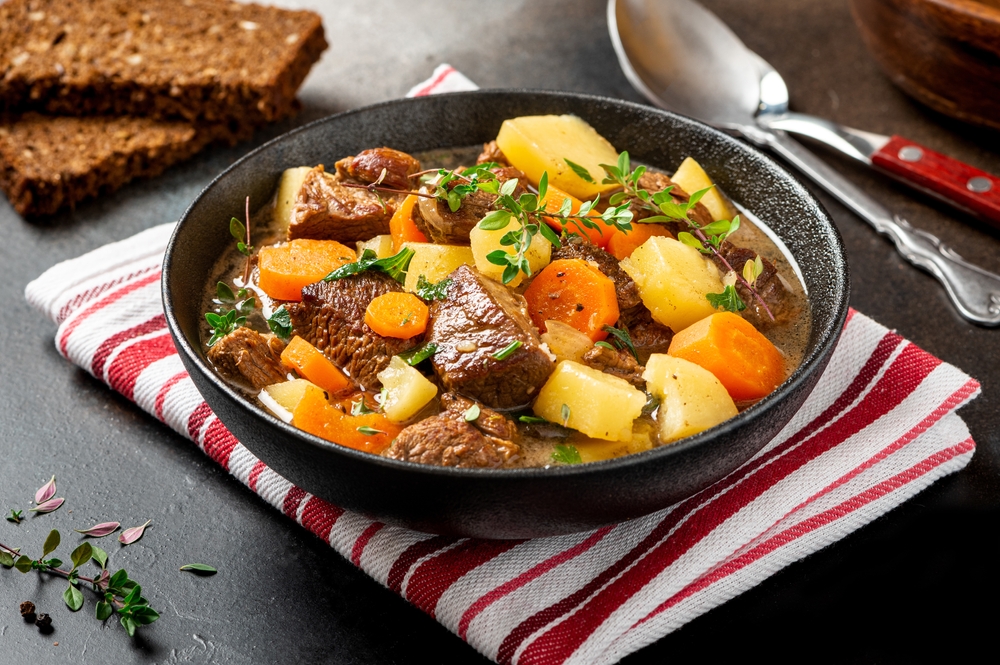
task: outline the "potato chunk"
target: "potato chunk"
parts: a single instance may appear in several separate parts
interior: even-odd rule
[[[688,194],[710,187],[714,184],[702,167],[691,157],[687,156],[670,179]],[[735,213],[717,188],[713,188],[703,196],[700,202],[706,206],[714,220],[731,220]]]
[[[376,375],[386,391],[381,407],[386,416],[391,422],[400,423],[408,421],[429,403],[437,393],[437,387],[417,370],[409,365],[398,356],[393,356],[387,368]]]
[[[654,236],[634,250],[632,254],[621,261],[621,266],[637,285],[642,301],[650,311],[655,320],[677,331],[685,328],[717,311],[707,300],[707,293],[721,293],[724,288],[718,269],[695,249],[671,238]]]
[[[643,373],[649,391],[661,400],[656,417],[659,424],[659,436],[661,443],[669,443],[698,433],[737,415],[737,408],[725,388],[711,372],[691,362],[663,354],[652,354]]]
[[[313,167],[294,167],[284,171],[281,177],[275,203],[275,221],[286,237],[292,212],[298,193],[307,174],[311,171]]]
[[[554,371],[540,391],[533,408],[535,414],[550,421],[565,425],[591,437],[611,441],[631,441],[633,421],[639,417],[646,400],[645,394],[622,379],[572,361],[565,360],[558,363]]]
[[[387,235],[378,235],[366,241],[357,241],[357,253],[359,260],[362,258],[365,250],[370,250],[376,253],[378,259],[387,258],[395,254],[392,245],[392,236]]]
[[[471,250],[476,268],[483,274],[499,282],[502,278],[504,267],[490,262],[486,257],[493,251],[502,250],[511,255],[516,253],[513,247],[502,245],[501,240],[507,233],[521,230],[521,223],[515,219],[511,219],[510,223],[506,227],[496,230],[485,230],[478,226],[474,227],[470,233]],[[525,255],[533,275],[550,263],[552,247],[551,243],[540,234],[536,234],[532,239],[531,243]],[[524,274],[519,272],[517,276],[507,285],[514,288],[523,280]]]
[[[286,423],[291,422],[292,414],[304,395],[308,387],[316,385],[304,379],[296,379],[266,386],[259,395],[259,399],[269,410]]]
[[[429,243],[406,242],[403,246],[415,250],[410,262],[404,286],[407,291],[416,292],[417,284],[421,274],[430,282],[435,284],[445,278],[461,265],[474,265],[473,251],[470,247],[455,245],[440,245]]]
[[[512,165],[524,172],[537,185],[543,172],[547,172],[549,183],[579,199],[592,200],[595,195],[612,189],[614,185],[600,184],[606,174],[599,164],[616,164],[619,152],[587,123],[578,117],[570,115],[546,115],[542,116],[525,116],[504,121],[497,137],[497,144]],[[590,183],[577,175],[564,160],[570,160],[588,170],[594,182]]]

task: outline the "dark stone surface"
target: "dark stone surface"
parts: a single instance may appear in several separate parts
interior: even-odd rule
[[[53,472],[68,503],[57,512],[15,526],[0,521],[0,542],[37,551],[50,527],[68,532],[110,518],[132,525],[154,519],[144,539],[120,552],[116,541],[102,540],[116,565],[129,568],[164,617],[131,642],[116,625],[103,630],[93,617],[92,599],[75,615],[62,606],[63,582],[0,569],[0,663],[319,662],[370,663],[412,662],[419,653],[437,662],[483,662],[481,657],[436,622],[367,578],[323,543],[270,508],[179,436],[59,357],[52,345],[53,326],[23,300],[24,285],[52,264],[178,216],[209,180],[252,146],[212,150],[148,183],[139,183],[45,223],[27,224],[0,201],[0,305],[5,316],[0,394],[0,510],[22,506]],[[629,658],[625,663],[763,658],[773,662],[926,662],[945,652],[957,663],[994,646],[991,601],[999,590],[997,521],[1000,502],[1000,332],[967,325],[953,313],[936,281],[902,261],[890,244],[829,198],[819,194],[843,233],[852,268],[854,306],[982,381],[984,393],[961,412],[979,446],[971,465],[842,541],[798,563]],[[254,145],[308,119],[401,95],[440,61],[450,62],[483,86],[564,89],[640,100],[618,69],[606,33],[603,0],[560,1],[469,6],[465,3],[319,2],[333,47],[303,89],[304,112],[299,118],[260,136]],[[946,120],[911,101],[884,78],[860,41],[844,2],[824,0],[714,0],[705,2],[787,79],[794,107],[870,131],[901,134],[989,171],[1000,172],[1000,136]],[[912,222],[945,238],[968,259],[1000,272],[1000,233],[920,198],[857,165],[829,157],[846,175]],[[54,633],[43,635],[19,617],[18,604],[29,599],[53,618]],[[205,579],[177,572],[177,566],[193,561],[215,564],[221,573]],[[377,25],[383,38],[373,47],[367,35]]]

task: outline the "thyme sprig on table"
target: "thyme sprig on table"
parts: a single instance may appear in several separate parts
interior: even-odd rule
[[[44,542],[41,555],[37,560],[20,553],[19,549],[0,543],[0,566],[14,568],[23,573],[33,570],[62,577],[68,580],[68,585],[63,595],[64,602],[71,611],[78,611],[84,605],[84,598],[81,588],[89,588],[100,598],[95,609],[96,619],[104,621],[117,612],[121,624],[131,638],[139,626],[151,624],[159,618],[159,613],[148,605],[148,601],[142,595],[141,586],[129,577],[124,568],[112,574],[107,570],[107,553],[88,542],[81,543],[70,554],[71,567],[65,569],[62,560],[54,557],[47,558],[60,546],[61,537],[57,530],[51,530]],[[98,574],[92,577],[81,574],[81,566],[92,560],[100,569]]]

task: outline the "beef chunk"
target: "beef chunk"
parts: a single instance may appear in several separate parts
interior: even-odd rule
[[[649,310],[641,306],[631,312],[628,320],[621,319],[620,322],[625,324],[637,354],[639,362],[644,365],[648,362],[649,356],[654,353],[666,353],[675,333],[668,327],[653,320]]]
[[[483,150],[477,158],[477,164],[487,163],[491,162],[509,166],[509,162],[506,157],[500,149],[495,140],[483,144]]]
[[[446,388],[476,400],[492,408],[509,409],[525,406],[532,400],[554,368],[552,360],[540,347],[541,341],[528,316],[523,298],[516,296],[506,287],[484,276],[470,266],[461,266],[452,273],[446,299],[432,302],[426,336],[427,341],[437,344],[438,350],[432,358],[432,364],[439,379]],[[501,361],[492,357],[516,341],[521,345]]]
[[[492,210],[492,205],[498,196],[487,192],[477,191],[466,196],[457,211],[451,211],[448,205],[431,199],[423,199],[415,211],[413,219],[420,230],[433,242],[447,244],[468,244],[471,230]],[[501,183],[517,178],[519,183],[512,194],[515,199],[526,191],[524,184],[527,180],[525,175],[516,168],[507,166],[491,169]],[[448,183],[447,187],[452,188],[463,183],[459,178]]]
[[[247,327],[240,327],[219,340],[209,349],[207,356],[222,376],[227,380],[258,392],[266,386],[286,381],[288,372],[280,362],[280,355],[285,346],[283,342],[273,335],[263,335]]]
[[[369,271],[330,282],[319,282],[302,288],[302,302],[285,304],[293,323],[293,332],[315,346],[366,390],[376,390],[381,387],[376,375],[387,367],[392,356],[412,349],[420,343],[419,337],[406,340],[377,335],[364,321],[365,310],[373,299],[391,291],[402,291],[401,286],[388,275]]]
[[[765,310],[747,288],[737,281],[736,289],[739,295],[748,308],[742,312],[742,316],[759,328],[775,324],[784,323],[797,317],[800,313],[792,303],[785,285],[778,276],[776,266],[768,259],[761,257],[764,271],[757,277],[755,288],[757,292],[765,302],[775,318],[773,323]],[[758,254],[750,249],[736,247],[728,242],[724,242],[719,251],[726,260],[738,273],[742,273],[743,267],[748,260],[754,260]],[[728,269],[718,257],[713,257],[720,270],[724,272]]]
[[[480,416],[470,423],[486,435],[510,441],[516,440],[517,428],[514,422],[502,414],[487,407],[480,405]],[[476,402],[451,392],[441,395],[441,405],[447,411],[464,419],[465,414]]]
[[[381,184],[394,189],[410,190],[414,184],[410,177],[421,170],[420,162],[407,153],[384,147],[365,150],[354,156],[345,158],[336,163],[337,172],[345,179],[351,178],[361,184],[369,184],[377,182],[381,179]],[[384,168],[385,176],[381,176]]]
[[[653,194],[672,186],[671,196],[674,201],[680,203],[686,203],[690,198],[689,194],[682,189],[665,175],[661,173],[647,171],[639,178],[639,187],[648,191]],[[689,213],[689,217],[701,226],[709,224],[714,221],[710,212],[704,204],[698,202]],[[633,204],[631,209],[634,215],[634,220],[652,216],[654,213]],[[665,225],[675,236],[678,232],[688,230],[687,224],[680,222],[672,222]]]
[[[608,252],[577,236],[566,236],[561,247],[554,250],[552,256],[552,260],[578,258],[595,264],[602,273],[612,279],[614,283],[620,311],[623,315],[637,307],[642,307],[638,289],[631,277],[621,268],[618,260]]]
[[[645,390],[645,382],[642,376],[644,369],[627,350],[616,350],[601,346],[595,346],[584,354],[583,361],[587,366],[626,380],[635,387]]]
[[[520,452],[519,446],[511,441],[488,436],[453,411],[446,411],[439,415],[427,418],[405,428],[396,438],[384,454],[391,459],[441,466],[468,468],[497,468],[517,458]]]
[[[360,240],[367,240],[375,236],[389,233],[389,221],[403,198],[402,194],[384,193],[376,194],[363,188],[344,186],[348,184],[362,184],[345,177],[346,171],[338,162],[338,173],[328,174],[320,164],[306,175],[292,211],[288,234],[289,240],[300,238],[333,240],[350,244]]]

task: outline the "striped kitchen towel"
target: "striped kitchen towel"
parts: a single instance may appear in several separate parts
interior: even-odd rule
[[[159,283],[162,255],[174,224],[165,224],[53,267],[27,286],[26,298],[58,325],[54,341],[60,353],[187,438],[257,494],[322,539],[380,583],[394,590],[497,663],[612,663],[753,586],[785,566],[837,540],[903,502],[939,478],[964,468],[976,447],[956,410],[979,393],[978,382],[853,310],[826,371],[796,416],[760,453],[719,483],[676,505],[638,519],[584,533],[534,540],[494,541],[434,536],[383,524],[339,508],[296,487],[261,463],[227,431],[199,395],[173,347],[163,316]]]

